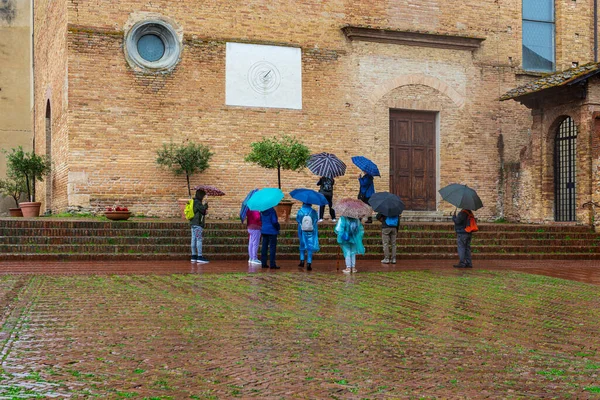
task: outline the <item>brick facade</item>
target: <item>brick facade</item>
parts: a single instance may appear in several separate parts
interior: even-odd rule
[[[515,102],[498,102],[499,95],[531,78],[521,70],[521,0],[485,2],[439,0],[409,1],[291,1],[268,3],[261,1],[196,3],[178,2],[103,1],[79,3],[57,0],[36,2],[36,148],[43,153],[45,146],[43,111],[47,100],[51,100],[54,173],[51,209],[55,211],[76,207],[97,211],[115,203],[127,205],[135,213],[168,217],[179,213],[175,199],[186,195],[185,178],[177,177],[155,165],[156,151],[164,142],[190,140],[207,144],[215,154],[207,172],[193,177],[193,184],[208,183],[223,189],[228,196],[212,200],[211,217],[235,217],[241,201],[250,188],[277,185],[277,174],[243,162],[253,140],[285,134],[295,135],[314,152],[329,151],[344,159],[349,166],[347,175],[336,180],[336,197],[356,196],[358,170],[351,163],[350,156],[362,154],[379,164],[383,178],[375,180],[377,191],[389,190],[389,109],[429,110],[438,113],[438,189],[451,182],[464,182],[477,189],[486,205],[477,214],[484,218],[519,215],[525,204],[532,213],[547,207],[541,200],[506,189],[506,166],[520,162],[521,149],[529,143],[532,117],[526,108]],[[302,48],[303,110],[225,106],[225,42],[285,45]],[[132,22],[158,14],[175,22],[183,32],[183,50],[180,63],[170,73],[152,74],[132,70],[123,55],[124,34]],[[556,1],[557,69],[593,60],[592,1]],[[485,38],[476,51],[347,40],[340,28],[349,25]],[[285,193],[297,187],[313,187],[318,179],[307,170],[281,173]],[[437,210],[448,211],[454,208],[440,201]],[[525,185],[528,171],[520,180]]]

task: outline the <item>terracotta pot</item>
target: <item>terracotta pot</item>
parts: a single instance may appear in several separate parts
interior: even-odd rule
[[[179,199],[177,200],[180,210],[180,214],[182,218],[183,219],[187,221],[187,219],[185,216],[185,207],[190,199]]]
[[[9,211],[11,217],[23,217],[23,214],[21,209],[19,208],[10,208]]]
[[[113,220],[125,220],[129,219],[131,215],[131,211],[105,211],[105,215],[108,219]]]
[[[20,202],[20,207],[24,218],[25,217],[39,217],[41,205],[41,202]]]
[[[294,202],[283,200],[278,205],[274,207],[278,217],[279,222],[289,222],[291,211]]]

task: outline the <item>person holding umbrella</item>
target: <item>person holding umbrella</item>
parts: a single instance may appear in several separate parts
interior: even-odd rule
[[[263,240],[261,252],[261,268],[280,269],[280,267],[276,265],[276,257],[277,237],[280,230],[280,226],[275,209],[272,207],[260,213],[261,219],[261,232]],[[270,257],[270,267],[267,263],[267,258],[268,252]]]
[[[383,264],[396,263],[396,241],[400,215],[405,208],[405,205],[397,195],[387,192],[381,192],[373,194],[368,202],[377,213],[376,218],[382,225],[382,242],[384,253],[384,259],[381,261]]]
[[[304,203],[297,213],[296,220],[298,224],[298,234],[299,242],[300,260],[299,267],[304,269],[305,261],[305,252],[306,254],[306,263],[307,271],[312,271],[312,261],[313,253],[320,250],[318,238],[318,232],[317,215],[316,211],[312,208],[311,204]]]
[[[462,210],[457,214],[455,209],[452,217],[455,227],[455,231],[457,235],[457,246],[459,258],[459,263],[453,266],[456,268],[472,268],[471,250],[471,246],[472,233],[478,231],[475,218],[472,210],[476,210],[483,207],[482,201],[474,190],[466,185],[458,184],[451,184],[439,190],[443,199]]]
[[[362,156],[355,156],[351,158],[353,162],[363,173],[358,175],[359,184],[360,186],[358,195],[358,199],[362,201],[366,204],[369,204],[370,197],[375,193],[374,182],[374,176],[380,176],[380,173],[376,164],[367,158]],[[372,216],[369,215],[366,223],[372,223]]]
[[[319,251],[317,216],[316,211],[312,208],[312,204],[321,205],[327,204],[327,199],[322,194],[310,189],[301,188],[290,191],[290,197],[303,202],[302,206],[295,217],[298,224],[298,231],[300,258],[299,268],[303,268],[305,264],[305,254],[306,252],[307,271],[312,270],[312,257],[313,253]]]
[[[332,207],[333,201],[333,187],[335,182],[334,178],[345,174],[346,168],[346,164],[333,154],[325,152],[311,155],[307,163],[308,169],[313,173],[321,177],[317,183],[320,188],[319,193],[323,194],[328,201],[330,217],[334,223],[336,220],[336,216],[334,208]],[[321,205],[319,211],[319,222],[323,221],[325,205]]]
[[[193,200],[193,207],[194,217],[190,220],[191,232],[191,250],[192,254],[191,258],[191,262],[202,263],[206,263],[210,262],[203,256],[202,248],[203,236],[203,232],[205,225],[205,218],[208,208],[208,202],[204,203],[203,202],[206,192],[202,190],[196,190],[194,199]]]
[[[336,208],[341,216],[338,221],[334,231],[337,235],[337,241],[340,245],[344,255],[346,267],[343,271],[345,273],[353,273],[357,272],[356,267],[356,254],[365,254],[365,249],[363,244],[364,228],[360,222],[360,218],[371,213],[371,208],[359,200],[351,199],[343,199],[336,204]]]
[[[326,199],[328,203],[329,208],[329,212],[332,222],[336,222],[336,216],[335,211],[333,207],[333,188],[335,181],[333,178],[322,176],[317,183],[318,186],[320,186],[319,191]],[[324,217],[325,205],[321,205],[319,208],[319,222],[322,222]]]
[[[261,217],[259,211],[249,210],[247,203],[254,193],[258,191],[258,189],[253,189],[248,194],[242,203],[240,213],[240,218],[242,222],[246,221],[247,225],[247,229],[249,237],[248,246],[249,264],[261,264],[261,262],[258,258],[258,250],[261,234]]]
[[[261,262],[262,268],[269,268],[267,261],[267,255],[270,254],[270,269],[280,269],[276,264],[276,256],[277,236],[280,230],[280,226],[275,209],[273,207],[279,203],[283,199],[284,195],[280,189],[276,188],[264,188],[251,195],[246,204],[249,210],[261,211],[261,232],[263,239],[261,254]]]

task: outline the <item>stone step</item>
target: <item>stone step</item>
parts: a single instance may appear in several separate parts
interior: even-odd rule
[[[2,254],[2,261],[52,261],[63,260],[67,261],[84,260],[94,261],[101,260],[113,261],[120,260],[180,260],[189,262],[189,254],[175,253],[152,254],[144,253],[121,253],[99,254],[70,253],[66,254],[28,253],[19,253],[15,254]],[[494,260],[600,260],[600,253],[559,253],[555,254],[543,253],[479,253],[472,256],[474,261]],[[401,253],[396,256],[400,264],[402,260],[425,259],[437,259],[456,260],[458,256],[454,253]],[[313,258],[323,260],[331,260],[343,264],[342,254],[334,253],[317,253]],[[218,260],[247,260],[247,254],[230,253],[219,254]],[[287,253],[277,252],[277,260],[298,260],[298,252]],[[358,260],[363,259],[381,259],[383,255],[374,253],[358,256]],[[477,267],[484,268],[486,263],[478,263]],[[216,259],[208,256],[209,260]]]
[[[133,221],[108,221],[86,220],[62,220],[50,218],[36,218],[32,219],[14,218],[0,218],[0,236],[6,236],[5,230],[10,228],[33,229],[32,235],[46,229],[85,230],[102,231],[102,230],[143,232],[150,230],[189,230],[189,223],[182,221],[149,221],[145,218]],[[562,224],[537,224],[479,223],[480,231],[527,232],[561,232],[582,233],[591,232],[590,227],[586,225]],[[420,223],[405,223],[401,221],[399,230],[426,230],[430,231],[453,230],[453,225],[449,223],[424,222]],[[226,221],[220,222],[216,221],[207,223],[206,230],[226,229],[239,230],[246,229],[239,221]],[[282,224],[282,229],[294,231],[298,228],[296,222]],[[364,224],[365,230],[380,230],[380,225],[377,221],[372,224]],[[325,227],[335,225],[328,220],[319,225]]]
[[[138,245],[189,245],[190,238],[182,235],[175,237],[109,237],[97,236],[63,237],[59,236],[47,237],[28,237],[12,236],[0,238],[0,246],[5,245],[37,246],[42,245]],[[568,238],[527,239],[515,238],[488,238],[477,235],[473,238],[472,245],[499,246],[545,246],[549,247],[568,246],[592,247],[600,245],[600,236],[593,236],[589,238],[578,239]],[[419,237],[398,236],[396,243],[400,246],[419,245],[437,246],[442,245],[456,245],[456,236],[453,232],[447,235]],[[239,245],[247,246],[248,242],[247,235],[234,237],[207,236],[204,237],[204,244]],[[283,236],[278,237],[278,244],[298,245],[297,235],[287,237]],[[337,238],[334,234],[320,236],[319,240],[320,244],[337,244]],[[363,243],[371,245],[381,244],[381,237],[377,235],[364,236]]]
[[[122,259],[187,259],[189,255],[190,228],[186,222],[178,220],[168,221],[149,221],[145,220],[117,222],[90,220],[20,219],[0,219],[0,256],[2,260],[34,259]],[[589,227],[569,224],[550,225],[503,224],[483,223],[473,239],[473,253],[475,258],[539,258],[558,259],[562,257],[595,259],[599,253],[600,235],[591,231]],[[451,223],[416,223],[402,223],[398,232],[398,255],[403,258],[456,258],[456,236]],[[204,253],[209,257],[216,259],[247,259],[247,230],[239,221],[210,222],[205,229]],[[278,240],[278,257],[296,259],[298,254],[297,223],[282,224],[282,230]],[[337,258],[341,254],[332,223],[327,221],[319,225],[320,242],[322,249],[317,255],[321,258]],[[381,224],[365,224],[365,247],[369,258],[381,258]]]
[[[101,254],[124,253],[149,253],[153,254],[172,253],[180,253],[185,254],[189,253],[189,244],[143,245],[93,245],[85,244],[79,245],[75,244],[67,245],[36,245],[35,247],[27,245],[12,245],[0,245],[0,253],[12,254],[17,253],[80,253]],[[547,253],[551,254],[564,253],[600,253],[600,247],[594,246],[558,246],[554,247],[544,246],[523,246],[519,245],[509,246],[494,246],[479,245],[471,247],[473,254],[482,253]],[[456,252],[456,245],[426,245],[413,244],[397,247],[397,253],[447,253]],[[247,254],[247,244],[216,244],[204,243],[203,250],[205,254],[217,257],[223,253],[234,253]],[[298,252],[298,244],[291,244],[279,243],[277,247],[280,252],[287,253]],[[336,253],[340,251],[340,247],[335,243],[321,245],[321,253]],[[376,244],[365,244],[366,253],[382,253],[381,243]]]

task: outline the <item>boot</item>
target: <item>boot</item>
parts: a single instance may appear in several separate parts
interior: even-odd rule
[[[298,267],[303,268],[304,268],[304,264],[305,264],[304,260],[301,260],[299,264],[298,263]]]
[[[308,263],[307,266],[307,271],[311,271],[312,270],[311,263]]]

